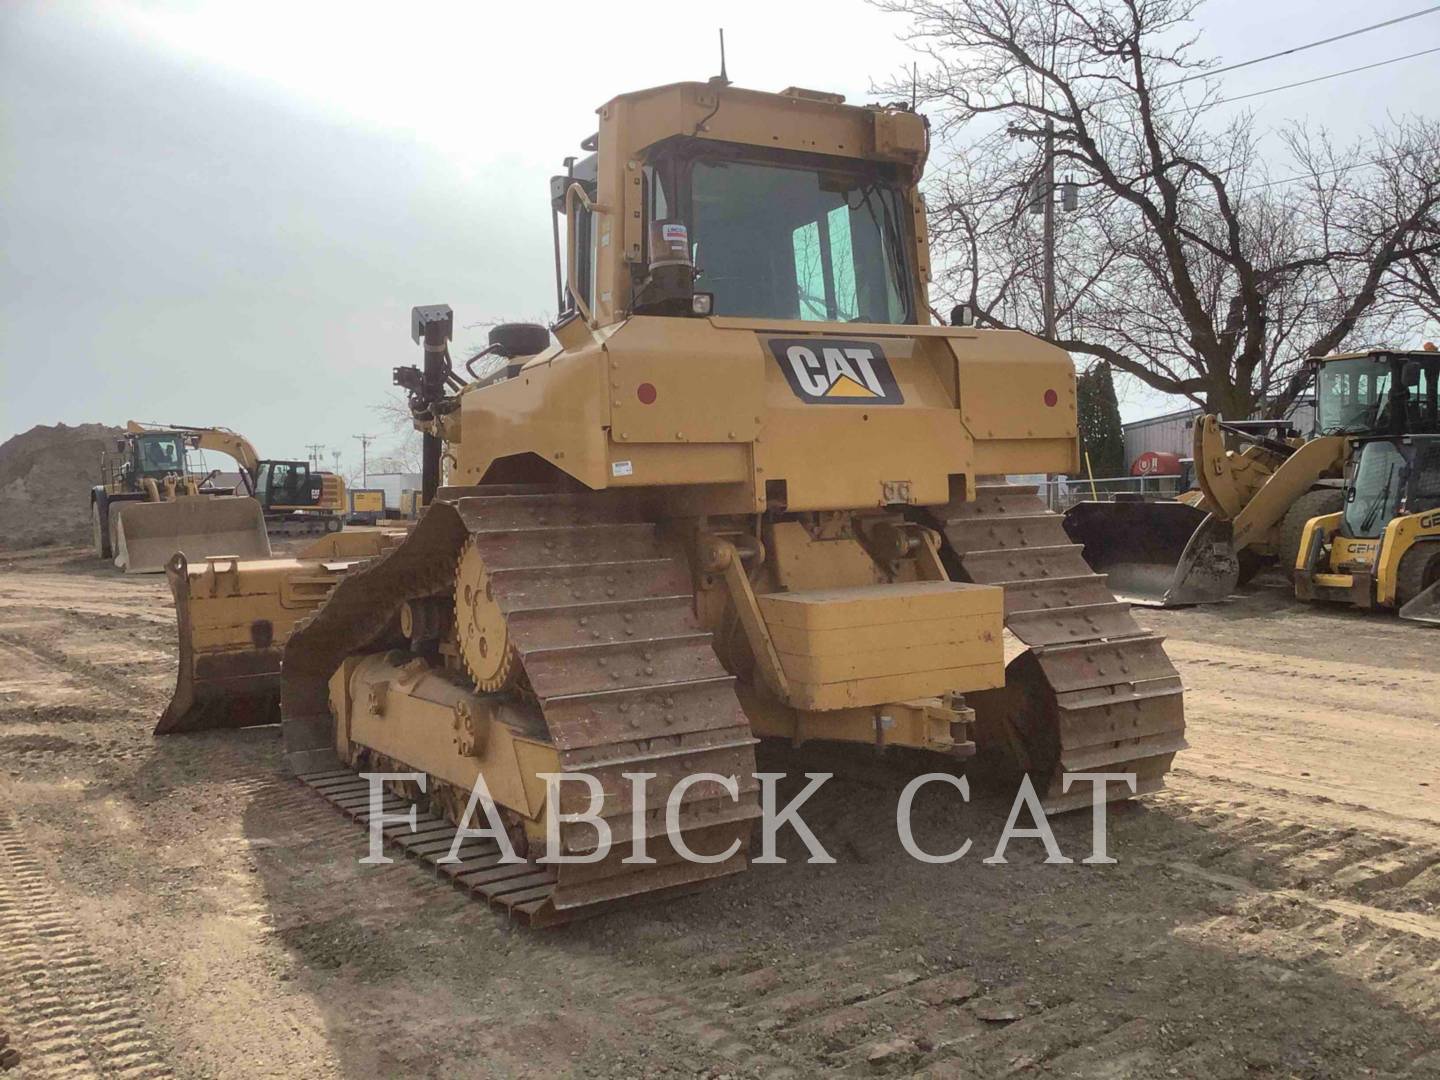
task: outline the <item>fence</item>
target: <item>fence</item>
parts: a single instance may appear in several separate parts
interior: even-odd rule
[[[1172,499],[1185,490],[1184,479],[1181,475],[1153,475],[1098,478],[1057,477],[1038,481],[1027,478],[1025,483],[1035,483],[1049,510],[1062,513],[1078,502],[1088,500],[1113,501],[1119,494],[1148,499]]]

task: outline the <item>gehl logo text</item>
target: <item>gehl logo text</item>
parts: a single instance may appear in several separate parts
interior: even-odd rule
[[[812,404],[843,404],[890,405],[903,404],[903,398],[881,345],[872,342],[826,338],[777,339],[769,341],[770,349],[795,394],[803,401]]]

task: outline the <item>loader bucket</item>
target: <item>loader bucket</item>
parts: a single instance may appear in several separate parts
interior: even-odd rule
[[[1434,625],[1440,625],[1440,580],[1422,591],[1401,608],[1398,614],[1403,619]]]
[[[188,496],[161,502],[139,502],[115,504],[111,511],[119,514],[115,527],[115,565],[128,573],[151,573],[164,571],[171,557],[178,552],[194,562],[216,554],[242,559],[268,558],[271,552],[261,507],[255,499],[247,497]]]
[[[1220,522],[1197,507],[1177,501],[1121,500],[1110,502],[1087,501],[1078,503],[1065,513],[1065,530],[1072,540],[1083,545],[1083,557],[1095,572],[1107,575],[1110,588],[1121,600],[1153,606],[1177,606],[1217,602],[1229,595],[1238,581],[1239,567],[1230,542],[1228,522]]]

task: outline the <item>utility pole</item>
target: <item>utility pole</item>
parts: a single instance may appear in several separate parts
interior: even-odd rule
[[[1052,342],[1056,335],[1055,317],[1055,217],[1054,196],[1055,186],[1054,147],[1055,133],[1053,120],[1047,117],[1044,130],[1044,181],[1043,246],[1043,297],[1044,337]]]
[[[1056,314],[1055,231],[1055,196],[1057,189],[1055,174],[1055,140],[1072,137],[1064,134],[1057,134],[1052,118],[1047,117],[1042,129],[1011,126],[1008,130],[1009,136],[1035,139],[1043,145],[1043,160],[1038,184],[1033,188],[1029,207],[1030,213],[1043,213],[1042,242],[1042,307],[1045,339],[1054,340],[1057,334]],[[1062,210],[1074,211],[1078,204],[1078,186],[1068,179],[1061,187]]]
[[[368,487],[368,445],[379,437],[370,433],[352,436],[362,442],[362,487]]]
[[[338,450],[331,451],[334,464],[334,471],[338,476],[340,472],[340,463],[342,455],[342,451]]]
[[[322,455],[324,448],[324,444],[306,444],[307,448],[310,452],[310,462],[313,468],[319,470],[322,466]]]

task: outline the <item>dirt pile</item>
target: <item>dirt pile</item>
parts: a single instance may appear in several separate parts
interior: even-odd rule
[[[88,490],[99,481],[101,452],[112,445],[121,429],[100,424],[65,425],[39,425],[0,444],[0,550],[88,542],[90,534]]]

